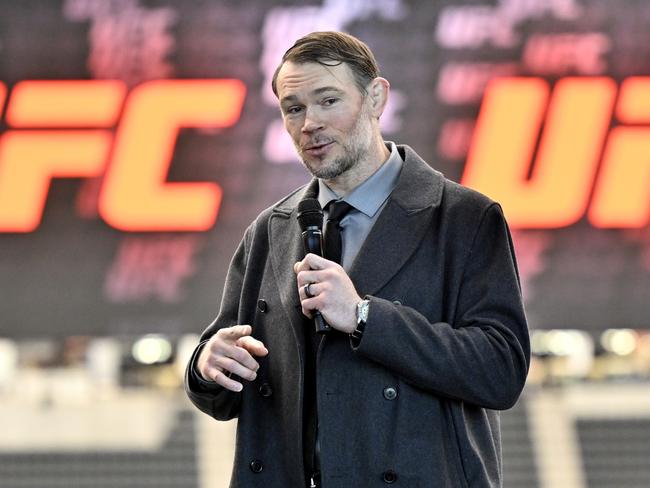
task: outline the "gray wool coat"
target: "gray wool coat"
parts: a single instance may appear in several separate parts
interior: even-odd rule
[[[429,166],[408,146],[397,146],[405,162],[396,187],[348,273],[360,295],[370,299],[370,311],[363,338],[355,349],[346,335],[338,332],[324,338],[317,356],[319,431],[324,488],[379,487],[389,484],[406,487],[501,487],[501,454],[498,410],[509,408],[516,402],[524,385],[530,357],[529,340],[511,239],[500,206],[483,195],[450,181]],[[238,417],[236,452],[231,487],[295,488],[304,486],[302,435],[303,365],[305,358],[302,317],[293,264],[304,256],[295,207],[307,191],[315,191],[316,179],[266,210],[249,226],[229,268],[220,313],[202,335],[202,345],[217,329],[237,324],[252,324],[253,336],[265,343],[270,355],[261,359],[256,381],[246,382],[242,393],[231,392],[199,379],[192,369],[201,346],[197,347],[186,376],[186,390],[193,404],[219,421]]]

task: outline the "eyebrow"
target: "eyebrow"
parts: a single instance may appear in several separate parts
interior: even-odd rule
[[[344,92],[337,87],[329,86],[318,88],[311,92],[312,95],[318,95],[322,94],[326,92],[335,92],[340,94]],[[290,95],[282,98],[281,103],[290,102],[297,100],[299,98],[295,95]]]

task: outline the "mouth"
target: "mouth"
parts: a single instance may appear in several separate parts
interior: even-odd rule
[[[334,141],[328,141],[330,142],[322,143],[310,144],[304,147],[303,152],[311,156],[321,156],[328,152],[331,146],[333,145]]]

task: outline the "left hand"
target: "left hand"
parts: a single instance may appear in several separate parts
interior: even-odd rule
[[[334,262],[310,253],[301,261],[294,264],[294,271],[297,275],[297,283],[303,314],[311,318],[313,310],[318,310],[331,327],[345,333],[352,333],[356,327],[356,308],[361,299],[348,275],[340,265]],[[307,298],[304,287],[311,282],[310,291],[314,298]]]

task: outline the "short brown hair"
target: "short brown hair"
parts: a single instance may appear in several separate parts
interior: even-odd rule
[[[351,69],[356,83],[361,92],[365,94],[368,83],[379,75],[379,68],[373,53],[365,43],[355,37],[345,33],[332,31],[324,31],[311,33],[297,40],[292,47],[286,51],[272,78],[272,87],[274,94],[278,96],[276,83],[278,74],[284,63],[288,61],[300,64],[310,62],[315,62],[325,66],[335,66],[345,62]]]

